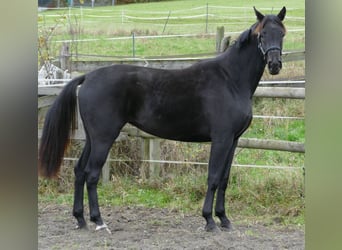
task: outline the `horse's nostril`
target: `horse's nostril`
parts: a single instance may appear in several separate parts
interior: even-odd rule
[[[270,73],[270,74],[275,75],[279,73],[282,67],[282,62],[279,60],[274,61],[270,60],[268,63],[268,69]]]
[[[282,67],[282,61],[280,60],[275,61],[269,60],[268,62],[268,66],[270,69],[273,68],[277,68],[281,69]]]

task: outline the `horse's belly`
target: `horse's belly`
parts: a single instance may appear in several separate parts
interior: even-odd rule
[[[156,136],[161,138],[180,141],[191,142],[206,142],[211,141],[210,134],[208,127],[204,122],[196,122],[196,119],[191,119],[191,117],[183,118],[179,117],[178,119],[174,118],[159,117],[155,117],[147,118],[142,121],[135,121],[129,122],[133,125],[145,132]]]

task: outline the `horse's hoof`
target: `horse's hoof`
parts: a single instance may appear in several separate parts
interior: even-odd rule
[[[103,229],[105,229],[110,235],[111,233],[111,232],[107,225],[104,223],[101,225],[97,225],[95,231],[99,231]]]
[[[88,230],[87,224],[79,225],[78,223],[75,227],[75,230]]]
[[[232,231],[233,229],[233,228],[230,222],[226,222],[228,223],[221,223],[220,228],[222,229],[220,230],[227,231]]]
[[[220,227],[222,231],[224,231],[229,232],[233,230],[233,227],[231,225],[227,226],[225,225],[221,225]]]
[[[215,232],[213,233],[217,232],[221,232],[220,228],[216,226],[218,225],[214,224],[207,224],[205,228],[205,231],[210,232]]]

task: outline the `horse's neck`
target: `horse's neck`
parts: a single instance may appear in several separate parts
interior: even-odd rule
[[[266,65],[261,55],[258,47],[256,41],[252,41],[241,49],[236,46],[232,47],[230,51],[225,53],[224,57],[226,57],[224,66],[231,74],[235,76],[233,80],[237,87],[252,96],[256,89],[264,71]]]

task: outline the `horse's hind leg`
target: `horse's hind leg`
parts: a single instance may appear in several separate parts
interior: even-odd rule
[[[75,178],[74,187],[74,197],[73,214],[75,218],[76,218],[78,223],[77,228],[82,229],[82,228],[86,228],[86,222],[84,218],[84,209],[83,200],[84,194],[85,174],[84,170],[86,163],[87,163],[90,151],[90,144],[88,138],[80,158],[74,169]]]
[[[85,169],[86,175],[86,183],[88,194],[89,205],[90,215],[90,220],[97,225],[96,230],[104,228],[107,228],[102,219],[99,208],[97,190],[97,186],[102,168],[107,158],[108,153],[113,143],[119,134],[123,124],[117,125],[110,128],[101,122],[102,128],[97,127],[98,131],[95,132],[93,138],[91,138],[91,151],[89,157],[88,162]]]
[[[87,173],[86,178],[86,183],[88,194],[89,207],[90,213],[90,220],[98,226],[102,226],[104,224],[101,216],[98,203],[97,186],[101,170],[105,162],[110,148],[113,143],[102,143],[101,144],[97,143],[92,147],[91,152],[87,166],[86,173]]]

